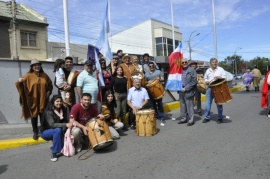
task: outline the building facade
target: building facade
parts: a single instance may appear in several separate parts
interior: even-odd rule
[[[112,52],[116,52],[118,49],[122,49],[124,53],[141,54],[147,53],[151,56],[168,56],[173,50],[172,29],[172,25],[153,19],[148,20],[141,23],[118,33],[109,38],[111,46]],[[178,27],[174,27],[175,45],[176,47],[181,40],[182,42],[182,35],[180,32]]]
[[[14,59],[27,60],[35,58],[39,60],[47,60],[47,49],[48,33],[47,28],[48,24],[46,18],[41,15],[29,7],[22,3],[18,4],[9,2],[0,1],[0,43],[2,47],[0,53],[0,59]],[[16,26],[13,29],[13,24],[15,22]],[[15,12],[16,16],[13,15]]]

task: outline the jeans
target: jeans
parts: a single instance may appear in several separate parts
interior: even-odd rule
[[[45,130],[42,132],[41,133],[41,137],[45,140],[50,141],[48,140],[52,140],[53,145],[52,148],[52,152],[53,154],[60,153],[63,147],[64,136],[61,128],[52,128],[54,129],[49,129]]]
[[[208,88],[206,91],[206,107],[204,113],[205,119],[209,120],[210,119],[210,115],[211,105],[214,98],[214,96],[213,96],[211,88]],[[217,105],[218,115],[218,119],[223,119],[223,106],[221,105]]]
[[[119,117],[124,121],[125,116],[126,112],[127,100],[127,93],[118,93],[116,92],[114,93],[116,101],[116,105],[117,105],[115,109],[115,112],[118,116]]]
[[[153,100],[151,96],[150,98],[152,105],[153,109],[155,110],[156,116],[160,121],[164,120],[165,119],[164,114],[162,99],[162,98],[155,100],[154,98]]]

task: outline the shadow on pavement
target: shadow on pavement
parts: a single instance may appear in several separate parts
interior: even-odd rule
[[[8,165],[0,165],[0,174],[1,174],[7,171],[8,167]]]

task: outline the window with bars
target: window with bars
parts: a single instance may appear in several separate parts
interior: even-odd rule
[[[37,46],[36,39],[37,33],[35,32],[29,32],[23,31],[20,33],[21,37],[21,46],[28,47],[35,47]]]

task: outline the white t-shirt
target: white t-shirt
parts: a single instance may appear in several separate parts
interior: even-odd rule
[[[65,79],[61,76],[64,75],[64,72],[62,68],[59,68],[55,73],[56,80],[56,84],[63,83],[65,82]]]

